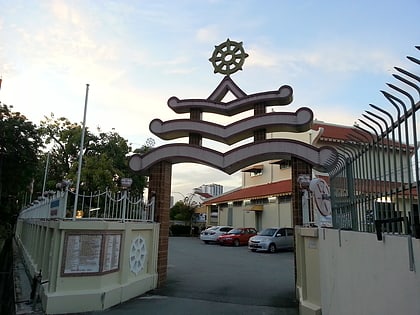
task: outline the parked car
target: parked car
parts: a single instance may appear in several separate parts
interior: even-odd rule
[[[218,237],[229,232],[234,227],[228,226],[214,226],[206,229],[200,233],[200,239],[205,243],[207,244],[211,242],[218,242]]]
[[[234,246],[247,245],[250,237],[257,235],[257,233],[256,229],[252,228],[234,228],[227,233],[218,237],[218,243],[221,245],[232,245]]]
[[[294,230],[291,228],[285,228],[273,227],[271,228],[267,228],[262,231],[257,235],[250,238],[248,242],[248,249],[254,252],[257,251],[265,251],[273,253],[280,249],[294,249]]]

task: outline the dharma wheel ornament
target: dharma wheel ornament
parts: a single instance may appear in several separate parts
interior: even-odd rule
[[[216,46],[212,56],[212,57],[208,60],[212,62],[214,69],[214,73],[220,73],[228,76],[234,73],[239,70],[242,70],[242,65],[244,64],[245,58],[249,56],[244,50],[242,42],[238,42],[227,39],[227,41],[221,44]]]

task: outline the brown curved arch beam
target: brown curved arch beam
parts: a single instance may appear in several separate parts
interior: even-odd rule
[[[204,112],[219,114],[228,116],[232,116],[245,111],[253,109],[257,105],[271,106],[286,105],[290,104],[293,99],[293,90],[289,85],[281,86],[278,91],[268,91],[244,96],[226,103],[218,101],[219,97],[209,98],[207,100],[199,99],[190,99],[180,100],[176,97],[169,98],[168,105],[175,113],[188,113],[193,109],[197,109]]]
[[[129,165],[130,169],[144,175],[148,175],[150,167],[162,161],[167,161],[173,164],[188,162],[202,164],[218,169],[228,174],[231,174],[250,165],[264,161],[276,159],[290,159],[292,156],[297,157],[309,163],[316,169],[322,171],[327,171],[333,168],[338,158],[338,153],[334,148],[326,146],[321,148],[317,148],[311,145],[294,140],[288,139],[272,139],[262,142],[246,144],[223,153],[207,148],[185,144],[170,144],[161,146],[142,155],[138,154],[132,155],[129,159]]]
[[[228,144],[233,144],[244,139],[252,137],[255,130],[264,128],[268,132],[303,132],[309,130],[312,124],[313,116],[313,111],[306,107],[298,109],[295,113],[288,113],[284,112],[278,113],[275,112],[246,118],[226,126],[210,122],[202,121],[196,121],[188,119],[180,119],[163,122],[159,119],[152,120],[149,126],[151,132],[162,139],[166,140],[170,140],[188,136],[192,133],[196,133],[206,138]]]

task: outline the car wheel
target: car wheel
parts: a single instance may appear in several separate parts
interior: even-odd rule
[[[236,238],[233,242],[233,245],[236,247],[238,247],[240,244],[239,240],[237,239]]]
[[[251,249],[252,252],[256,252],[256,249]]]
[[[276,252],[276,248],[275,243],[274,245],[273,243],[269,245],[268,251],[271,253],[275,253]]]
[[[209,244],[209,241],[204,241],[205,244]]]

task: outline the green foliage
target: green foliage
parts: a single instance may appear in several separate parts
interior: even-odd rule
[[[114,131],[106,133],[98,129],[99,135],[94,135],[86,127],[80,182],[80,188],[82,191],[91,192],[108,189],[115,191],[120,190],[120,182],[121,178],[128,177],[133,179],[133,183],[130,189],[133,193],[142,194],[147,184],[146,177],[134,174],[129,168],[127,156],[131,149],[126,140]],[[41,130],[44,141],[50,146],[50,166],[48,169],[48,182],[46,190],[53,189],[56,183],[67,179],[75,185],[77,181],[77,176],[79,160],[79,153],[80,141],[82,133],[82,126],[76,123],[71,123],[68,119],[64,118],[55,119],[53,113],[50,117],[46,118],[41,123]]]
[[[11,111],[11,107],[0,103],[0,223],[11,222],[11,218],[18,213],[22,206],[42,195],[43,191],[56,190],[56,185],[67,179],[71,184],[70,189],[74,188],[77,181],[77,176],[82,128],[80,124],[70,122],[66,117],[56,118],[52,115],[43,119],[38,127],[27,120],[25,116],[20,113]],[[99,131],[98,135],[93,134],[86,127],[85,134],[81,173],[80,190],[87,192],[109,189],[116,191],[120,189],[120,180],[125,177],[132,178],[133,182],[130,191],[136,194],[142,194],[147,184],[146,177],[135,174],[128,167],[128,155],[132,149],[124,138],[114,131],[108,133]],[[144,144],[137,152],[146,152],[151,148]]]
[[[38,162],[38,154],[43,145],[36,126],[31,122],[27,120],[25,116],[18,112],[13,112],[11,107],[0,103],[0,206],[1,210],[0,213],[1,219],[9,221],[12,216],[17,213],[19,206],[19,200],[23,199],[25,194],[30,191],[32,182]]]
[[[170,219],[173,220],[177,220],[181,221],[190,222],[195,212],[195,206],[192,206],[188,204],[183,201],[179,201],[174,204],[174,205],[170,210]]]

